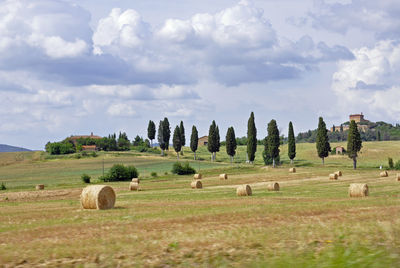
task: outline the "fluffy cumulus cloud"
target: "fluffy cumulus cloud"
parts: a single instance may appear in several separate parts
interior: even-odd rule
[[[357,28],[365,31],[366,32],[372,32],[377,37],[381,39],[392,38],[398,38],[400,33],[400,6],[397,0],[371,1],[357,0],[340,2],[319,0],[316,1],[314,10],[309,13],[309,17],[312,19],[312,23],[315,28],[322,28],[341,33],[345,33],[352,28]]]
[[[396,121],[400,116],[400,108],[398,104],[400,101],[400,79],[398,75],[400,71],[400,43],[392,41],[380,41],[373,48],[364,47],[354,50],[355,59],[350,61],[341,61],[338,65],[338,70],[334,73],[332,87],[335,93],[340,97],[340,101],[344,109],[349,110],[349,107],[358,111],[368,111],[372,114],[381,115]]]

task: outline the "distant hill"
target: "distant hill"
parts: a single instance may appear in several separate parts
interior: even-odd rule
[[[2,144],[0,144],[0,153],[3,152],[16,152],[27,151],[31,151],[31,150],[24,148],[18,147]]]

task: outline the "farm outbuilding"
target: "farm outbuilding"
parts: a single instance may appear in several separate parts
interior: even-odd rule
[[[342,154],[346,152],[345,148],[342,146],[338,146],[335,148],[336,154]]]
[[[208,136],[203,136],[199,138],[198,140],[198,144],[199,148],[201,146],[207,146],[208,144]]]

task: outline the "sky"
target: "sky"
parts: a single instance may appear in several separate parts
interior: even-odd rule
[[[244,0],[240,1],[144,0],[2,0],[0,4],[0,143],[42,150],[48,141],[59,141],[71,135],[86,135],[92,133],[103,136],[123,130],[131,140],[137,135],[146,137],[149,119],[157,124],[167,116],[172,129],[183,120],[188,138],[193,125],[197,126],[200,136],[207,135],[209,126],[214,119],[218,125],[223,139],[229,126],[233,126],[237,136],[246,136],[249,114],[254,111],[259,140],[266,136],[268,122],[275,118],[282,134],[287,136],[288,124],[292,120],[296,133],[316,128],[319,116],[323,117],[328,126],[348,121],[348,115],[362,112],[367,120],[400,123],[400,5],[397,0],[370,1],[354,0],[314,0]]]

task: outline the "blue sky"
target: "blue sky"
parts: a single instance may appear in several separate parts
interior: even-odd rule
[[[211,121],[216,120],[223,138],[228,127],[234,126],[237,136],[245,136],[249,113],[254,110],[259,139],[265,136],[267,123],[276,118],[281,131],[286,134],[289,121],[293,121],[295,132],[316,128],[319,116],[323,116],[328,126],[346,121],[349,114],[363,112],[367,119],[398,123],[400,116],[400,5],[395,1],[333,1],[297,1],[293,0],[267,1],[217,1],[105,0],[13,0],[0,2],[0,143],[22,146],[33,149],[43,149],[45,142],[60,140],[70,135],[93,133],[104,136],[114,132],[125,131],[131,139],[137,134],[145,136],[149,119],[157,122],[167,116],[172,128],[183,119],[188,137],[192,125],[197,125],[200,135],[206,135]]]

